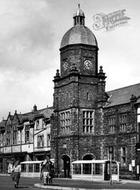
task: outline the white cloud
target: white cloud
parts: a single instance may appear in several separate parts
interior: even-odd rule
[[[54,44],[55,36],[53,29],[49,20],[48,11],[49,13],[47,4],[45,0],[41,0],[37,1],[31,0],[26,1],[18,0],[12,0],[14,1],[6,0],[2,0],[0,3],[0,10],[1,14],[0,25],[1,26],[0,31],[0,68],[6,70],[10,69],[14,70],[19,70],[27,72],[33,72],[49,68],[50,65],[44,64],[44,60],[42,63],[42,60],[48,59],[52,54]],[[38,64],[35,63],[38,61]]]
[[[1,75],[0,79],[0,83],[1,95],[0,104],[2,109],[0,109],[0,115],[6,117],[7,117],[9,111],[13,114],[14,110],[16,110],[23,113],[31,111],[34,104],[36,104],[37,105],[39,109],[46,107],[47,105],[52,106],[53,99],[52,94],[53,94],[52,71],[50,70],[48,71],[44,71],[34,75],[30,76],[31,75],[26,76],[17,72],[15,72],[13,77],[13,72],[6,72]]]
[[[41,108],[48,105],[52,106],[53,76],[54,75],[52,69],[54,69],[57,57],[56,52],[54,52],[55,46],[55,35],[52,24],[50,20],[51,19],[50,8],[46,0],[0,0],[0,87],[1,91],[0,98],[0,103],[1,107],[0,112],[0,116],[5,117],[10,110],[12,112],[16,109],[22,113],[26,112],[31,111],[33,105],[36,104]]]
[[[0,0],[0,88],[1,92],[0,97],[0,117],[7,115],[9,111],[13,112],[16,109],[22,113],[30,111],[35,103],[41,108],[47,105],[47,104],[52,105],[53,91],[53,82],[52,82],[56,67],[59,68],[59,45],[63,35],[69,28],[73,26],[73,19],[72,17],[78,5],[74,1],[64,0],[59,1],[55,0]],[[95,1],[89,0],[87,4],[86,0],[81,0],[81,7],[85,13],[86,18],[85,23],[95,33],[99,46],[99,65],[103,65],[104,70],[107,76],[107,90],[113,89],[139,82],[139,62],[140,58],[138,42],[140,41],[139,8],[140,2],[136,1],[125,0],[122,2],[121,0],[107,1],[107,3],[102,0]],[[120,9],[126,9],[126,15],[131,18],[128,25],[122,27],[118,27],[113,31],[107,32],[99,31],[95,32],[92,27],[93,23],[93,15],[100,12],[109,13]]]

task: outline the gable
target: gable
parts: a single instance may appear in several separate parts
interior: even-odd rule
[[[12,124],[18,124],[19,123],[19,119],[17,114],[15,113],[13,117]]]

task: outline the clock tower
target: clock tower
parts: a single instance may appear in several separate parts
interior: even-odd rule
[[[58,69],[54,78],[54,99],[53,103],[54,109],[54,113],[52,117],[51,136],[51,148],[52,146],[51,154],[55,161],[55,165],[56,173],[69,177],[71,168],[70,166],[72,161],[80,159],[92,159],[96,158],[99,159],[102,157],[101,150],[100,138],[99,137],[102,132],[103,127],[102,124],[102,108],[107,98],[105,91],[105,79],[106,77],[101,66],[98,72],[98,46],[97,41],[95,36],[90,29],[85,26],[85,15],[78,4],[78,8],[76,12],[73,16],[74,26],[65,33],[62,39],[60,47],[60,73]]]
[[[96,76],[97,75],[98,61],[98,47],[96,38],[92,32],[85,25],[85,17],[84,12],[80,9],[80,5],[77,10],[73,17],[74,22],[74,26],[66,32],[62,39],[60,48],[60,52],[61,72],[61,76],[64,76],[68,75],[74,63],[79,73],[83,75],[92,75]]]

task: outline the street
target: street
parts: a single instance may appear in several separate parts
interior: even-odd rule
[[[98,182],[84,181],[80,181],[68,179],[54,179],[52,187],[54,187],[53,188],[46,186],[45,187],[45,188],[50,190],[53,189],[57,189],[55,190],[61,189],[66,190],[64,189],[75,190],[80,190],[85,189],[83,190],[94,189],[101,189],[99,190],[108,189],[106,190],[113,189],[124,189],[126,190],[131,189],[135,190],[136,189],[140,189],[140,182],[138,181],[134,181],[130,182],[126,181],[123,181],[119,183],[115,183],[111,185],[109,182]],[[35,190],[40,189],[44,186],[36,186],[35,188],[35,184],[40,184],[40,182],[39,178],[27,178],[21,177],[19,185],[19,189],[27,190]],[[13,190],[15,189],[14,184],[10,176],[0,176],[0,189],[3,190]],[[67,188],[64,188],[65,187]],[[68,188],[69,187],[71,188]]]
[[[23,178],[21,177],[19,184],[19,189],[23,189],[24,190],[24,189],[28,190],[26,189],[32,190],[36,189],[36,190],[38,189],[34,187],[35,182],[36,183],[39,183],[39,179],[37,178]],[[14,183],[11,178],[10,176],[0,176],[0,189],[3,190],[13,190],[15,189],[14,184]]]

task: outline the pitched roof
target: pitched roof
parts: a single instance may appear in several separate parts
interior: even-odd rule
[[[50,118],[52,113],[53,113],[53,109],[54,111],[53,107],[49,107],[45,108],[38,110],[25,113],[21,114],[22,113],[18,114],[16,112],[16,114],[18,118],[20,123],[22,123],[26,121],[32,121],[37,117],[39,117]],[[9,114],[6,120],[4,120],[0,121],[0,127],[1,127],[5,126],[8,120],[9,117],[11,121],[13,120],[14,116],[10,114]]]
[[[50,117],[53,112],[53,107],[46,107],[48,108],[45,108],[35,111],[30,112],[23,114],[22,115],[23,122],[25,120],[32,120],[36,117],[40,116],[46,118],[50,118]]]
[[[52,108],[54,107],[50,107],[40,110],[40,114],[43,114],[45,118],[50,118],[50,117],[52,114],[54,109]]]
[[[124,87],[110,91],[107,92],[107,93],[109,96],[108,101],[105,107],[109,107],[117,105],[129,103],[130,101],[131,96],[133,95],[137,97],[140,96],[140,83],[132,85],[125,87]]]

